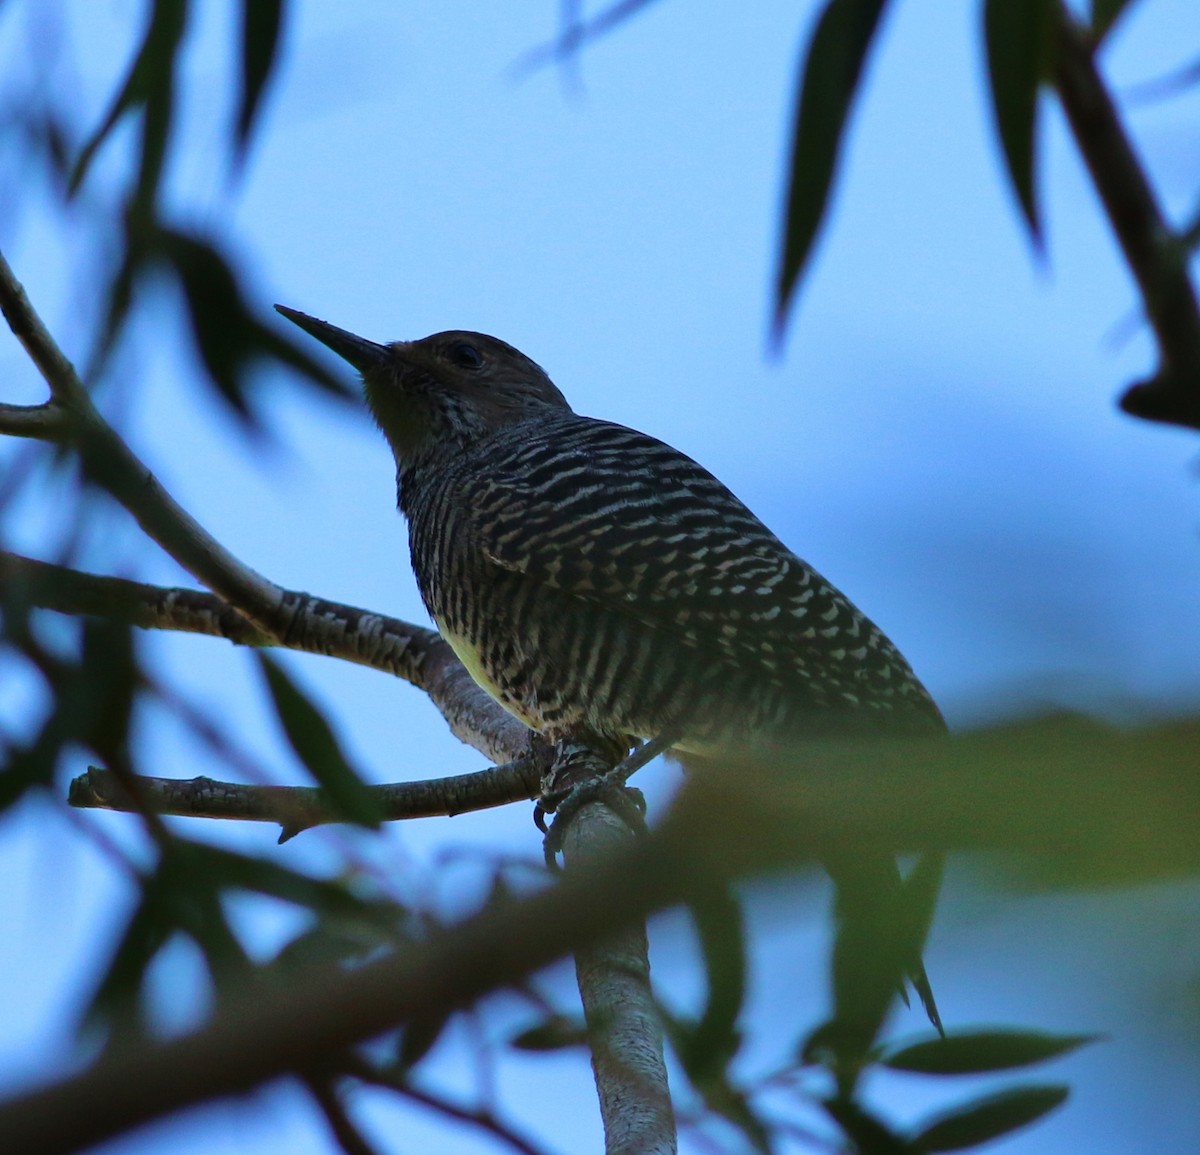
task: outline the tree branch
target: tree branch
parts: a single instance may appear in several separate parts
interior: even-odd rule
[[[587,948],[652,912],[748,874],[820,860],[832,846],[893,853],[924,849],[1014,849],[1045,870],[1070,868],[1072,885],[1200,873],[1200,719],[1127,732],[1074,718],[1058,718],[932,741],[816,743],[773,768],[741,766],[692,775],[659,831],[631,843],[618,860],[568,870],[551,888],[520,899],[504,901],[395,955],[348,970],[316,968],[275,984],[261,983],[236,1002],[222,1003],[206,1027],[169,1041],[151,1041],[104,1055],[88,1069],[0,1106],[0,1149],[52,1155],[77,1149],[189,1105],[247,1090],[285,1072],[312,1070],[333,1054],[409,1020],[453,1011],[492,990],[511,985],[569,951]]]
[[[29,605],[71,614],[112,618],[144,628],[188,632],[221,637],[240,645],[277,646],[335,657],[393,674],[427,693],[457,736],[497,762],[510,762],[529,750],[530,731],[488,697],[470,678],[450,648],[436,632],[407,622],[288,589],[279,590],[291,626],[283,639],[269,635],[218,596],[194,589],[170,588],[92,574],[0,551],[0,591]]]
[[[370,1064],[355,1058],[344,1063],[345,1071],[361,1082],[393,1090],[406,1098],[454,1121],[479,1129],[506,1144],[520,1155],[546,1155],[541,1149],[498,1118],[493,1112],[481,1107],[468,1107],[413,1085],[409,1080],[377,1069]]]
[[[132,514],[144,531],[197,579],[231,603],[264,631],[277,637],[285,637],[289,624],[280,589],[233,556],[179,505],[97,411],[76,371],[46,330],[4,257],[0,253],[0,310],[48,383],[52,400],[47,407],[31,407],[23,418],[12,412],[20,407],[8,407],[9,423],[4,432],[45,438],[53,428],[55,442],[72,447],[79,453],[87,477],[110,493]],[[57,414],[38,432],[32,414],[52,410]]]
[[[575,952],[576,976],[588,1026],[589,1047],[604,1128],[606,1155],[674,1155],[677,1149],[676,1125],[664,1057],[664,1035],[661,1015],[651,987],[645,920],[634,922],[596,945],[578,947]],[[574,816],[564,836],[564,853],[571,869],[617,858],[630,848],[634,834],[610,807],[591,802]]]
[[[1121,407],[1131,415],[1200,429],[1200,311],[1188,271],[1188,248],[1168,225],[1095,65],[1094,48],[1085,32],[1060,1],[1056,6],[1057,38],[1053,81],[1071,128],[1129,266],[1137,282],[1159,350],[1160,364],[1154,376],[1130,387],[1121,400]]]
[[[113,772],[93,766],[70,783],[68,801],[75,808],[277,823],[282,827],[281,842],[310,827],[344,820],[319,787],[236,784],[201,777],[185,780],[145,776],[136,776],[137,798],[132,797]],[[532,751],[512,761],[472,773],[433,779],[368,786],[385,821],[462,814],[531,799],[538,795],[543,763]]]

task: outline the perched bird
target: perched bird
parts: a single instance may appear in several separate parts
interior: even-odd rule
[[[476,681],[513,715],[552,741],[573,737],[625,753],[637,740],[677,733],[672,749],[685,761],[784,749],[797,740],[840,735],[931,734],[945,729],[940,712],[894,644],[842,594],[795,554],[714,476],[684,454],[655,438],[618,424],[577,415],[544,371],[520,351],[494,337],[467,331],[442,332],[414,341],[377,344],[287,307],[278,310],[361,372],[367,401],[396,458],[399,506],[408,521],[411,556],[422,598],[439,629]],[[913,978],[936,1022],[923,970]]]

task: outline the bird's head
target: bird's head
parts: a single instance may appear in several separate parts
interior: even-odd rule
[[[361,373],[368,405],[402,468],[414,465],[445,444],[466,444],[502,427],[534,418],[550,410],[570,410],[568,403],[541,368],[518,350],[493,336],[467,331],[444,331],[416,340],[379,344],[292,309],[277,304],[276,310],[346,360]]]

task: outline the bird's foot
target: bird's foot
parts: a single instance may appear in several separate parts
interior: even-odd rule
[[[637,834],[645,830],[645,801],[640,791],[625,787],[626,779],[645,759],[642,748],[613,765],[613,761],[627,750],[589,738],[585,740],[565,738],[556,743],[554,763],[543,779],[542,792],[535,808],[535,822],[544,835],[544,851],[547,864],[554,867],[563,848],[564,835],[571,822],[584,806],[593,802],[601,802],[612,810]],[[553,822],[547,823],[547,815],[554,815]]]
[[[615,769],[575,783],[564,789],[540,798],[535,808],[535,822],[544,835],[543,848],[547,866],[553,869],[558,867],[558,856],[562,851],[565,834],[572,821],[586,805],[598,802],[617,814],[635,834],[645,833],[645,797],[640,790],[625,786]],[[552,821],[546,822],[546,815],[553,815]]]

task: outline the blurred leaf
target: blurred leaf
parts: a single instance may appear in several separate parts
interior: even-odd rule
[[[900,944],[907,947],[908,956],[904,963],[906,977],[912,984],[930,1021],[940,1034],[945,1034],[923,963],[923,953],[936,908],[944,871],[944,855],[927,853],[920,856],[911,871],[901,882],[900,931]],[[900,993],[907,998],[902,984]]]
[[[806,52],[799,87],[800,92],[793,135],[783,250],[777,282],[774,327],[776,340],[781,337],[786,314],[822,224],[850,109],[861,79],[862,69],[887,0],[829,0],[820,16]]]
[[[1098,46],[1108,34],[1129,5],[1130,0],[1092,0],[1090,23],[1093,43]]]
[[[509,1046],[519,1050],[538,1052],[551,1051],[588,1044],[588,1034],[586,1024],[580,1020],[563,1015],[552,1015],[536,1025],[519,1032],[509,1040]]]
[[[985,30],[989,73],[996,123],[1006,162],[1021,208],[1036,245],[1041,245],[1041,232],[1035,184],[1038,90],[1052,52],[1056,0],[985,0]]]
[[[253,316],[235,274],[226,260],[209,241],[173,229],[158,229],[153,239],[156,254],[166,261],[178,277],[185,296],[195,344],[210,377],[222,397],[248,428],[258,429],[259,421],[251,406],[248,391],[248,373],[256,359],[271,358],[298,370],[330,395],[357,403],[357,397],[319,364]]]
[[[856,1155],[914,1155],[915,1149],[905,1139],[891,1131],[884,1123],[857,1103],[849,1099],[839,1097],[822,1101],[822,1106],[853,1144]]]
[[[405,923],[409,916],[404,908],[390,901],[374,901],[358,897],[341,882],[318,879],[286,868],[271,860],[240,854],[226,849],[204,846],[204,871],[223,886],[255,892],[306,907],[320,915],[344,919],[361,926],[380,928],[392,943],[406,938]]]
[[[913,1149],[922,1152],[937,1152],[958,1150],[979,1145],[1027,1126],[1063,1103],[1069,1095],[1069,1088],[1059,1085],[1042,1085],[1016,1088],[975,1100],[962,1107],[939,1116],[911,1139]]]
[[[282,18],[282,0],[242,0],[242,88],[236,128],[236,150],[239,155],[244,155],[260,107],[263,94],[275,63],[279,47]]]
[[[424,1018],[416,1018],[404,1024],[401,1030],[397,1050],[397,1064],[402,1072],[408,1073],[433,1049],[453,1015],[453,1011]]]
[[[1175,96],[1200,83],[1200,59],[1196,59],[1164,76],[1142,82],[1127,90],[1126,95],[1129,101],[1146,101],[1166,99]]]
[[[974,1074],[1022,1067],[1058,1057],[1099,1039],[1098,1035],[1059,1035],[1036,1031],[995,1030],[953,1033],[943,1038],[920,1042],[887,1051],[881,1057],[882,1064],[893,1069],[920,1073],[947,1075]]]
[[[112,1025],[127,1029],[136,1029],[140,1020],[140,997],[146,971],[153,959],[176,930],[161,900],[160,888],[153,876],[143,881],[141,901],[129,920],[89,1003],[82,1022],[83,1029]]]
[[[264,675],[277,714],[292,748],[318,784],[327,792],[330,802],[343,817],[364,826],[378,828],[382,818],[380,806],[346,758],[329,724],[321,712],[286,673],[279,662],[259,651],[256,656]]]
[[[142,130],[142,151],[137,184],[137,201],[143,214],[151,220],[163,168],[173,112],[175,68],[188,17],[188,0],[153,0],[148,28],[124,82],[108,113],[97,130],[82,148],[69,184],[71,194],[79,188],[97,151],[124,115],[141,107],[145,114]]]
[[[274,963],[284,969],[296,969],[317,966],[345,966],[363,961],[378,951],[385,941],[384,936],[369,927],[340,921],[335,923],[324,919],[287,942],[275,956]]]
[[[834,1010],[833,1017],[810,1035],[801,1052],[803,1062],[820,1062],[835,1070],[842,1098],[848,1096],[882,1028],[889,1009],[909,974],[922,974],[921,953],[936,900],[941,872],[940,856],[928,855],[920,860],[908,880],[902,881],[894,859],[887,856],[844,856],[826,863],[835,884],[837,932],[834,943],[831,969]]]
[[[135,656],[133,630],[130,625],[107,619],[87,618],[83,623],[81,675],[85,682],[83,692],[87,701],[87,719],[79,736],[101,758],[111,766],[127,763],[127,743],[135,696],[142,680]]]
[[[709,1071],[723,1068],[738,1050],[741,1041],[736,1026],[745,996],[745,947],[742,911],[737,898],[727,887],[713,885],[706,893],[703,900],[693,903],[689,910],[695,926],[704,959],[708,989],[708,1000],[701,1018],[692,1025],[678,1023],[675,1042],[682,1063],[693,1082],[703,1081]]]

